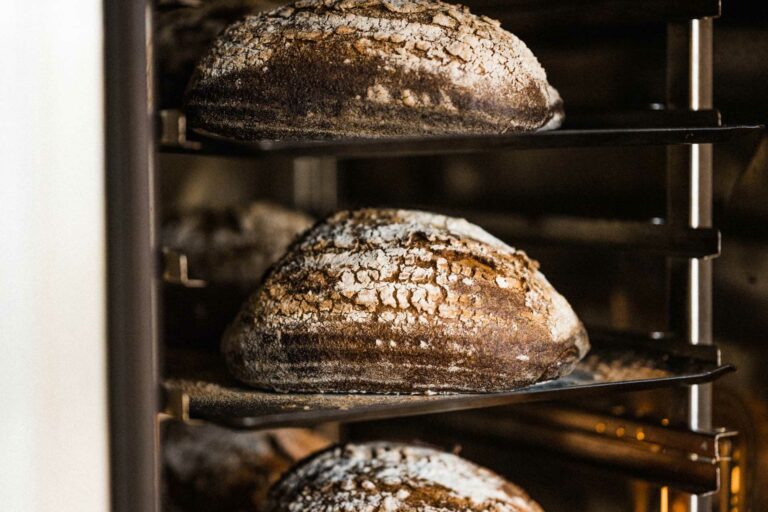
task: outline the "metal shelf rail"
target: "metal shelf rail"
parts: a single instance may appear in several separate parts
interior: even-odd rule
[[[467,154],[508,150],[595,147],[684,145],[727,142],[737,137],[753,133],[762,129],[761,125],[734,125],[730,126],[710,126],[568,129],[529,133],[513,133],[497,135],[460,135],[417,137],[394,137],[371,139],[346,139],[321,141],[277,140],[240,141],[203,133],[190,133],[180,139],[173,139],[178,129],[165,127],[160,151],[167,153],[183,153],[207,155],[257,157],[281,156],[286,157],[323,156],[343,159]],[[179,122],[177,117],[167,114],[170,123]]]
[[[715,347],[698,347],[694,349],[676,350],[665,340],[661,343],[648,339],[639,341],[635,338],[615,336],[597,337],[593,333],[592,350],[569,376],[507,392],[479,394],[409,395],[275,393],[244,387],[230,377],[216,353],[184,350],[169,351],[163,387],[165,391],[165,412],[178,419],[201,419],[242,428],[268,428],[318,424],[335,421],[361,421],[489,407],[534,401],[560,399],[592,393],[640,390],[711,381],[733,370],[733,366],[721,364]]]

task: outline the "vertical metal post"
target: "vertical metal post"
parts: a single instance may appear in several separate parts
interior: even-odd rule
[[[712,108],[712,18],[704,18],[681,23],[670,23],[668,27],[667,70],[668,107],[698,110]],[[703,144],[669,147],[668,152],[667,214],[669,223],[694,227],[707,227],[712,225],[712,146]],[[691,344],[712,344],[712,264],[710,259],[670,260],[670,326],[682,339]],[[684,419],[690,429],[711,429],[712,385],[696,385],[688,388]],[[708,497],[690,496],[689,512],[711,512],[711,501]]]
[[[293,205],[298,208],[315,214],[324,215],[336,209],[338,204],[337,191],[337,159],[329,157],[305,157],[293,159]]]
[[[156,362],[156,276],[154,229],[154,155],[150,61],[148,46],[150,12],[146,1],[108,1],[104,3],[105,23],[106,140],[107,252],[108,272],[107,295],[111,489],[113,512],[158,511],[157,429],[156,424],[158,386]]]

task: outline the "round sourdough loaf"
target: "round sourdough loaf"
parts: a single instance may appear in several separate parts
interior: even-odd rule
[[[163,512],[209,512],[213,510],[225,512],[256,512],[264,510],[265,500],[269,487],[295,462],[329,446],[330,440],[312,431],[300,429],[286,429],[255,432],[233,431],[211,425],[193,425],[171,421],[161,424],[162,445],[163,493]]]
[[[540,506],[521,489],[494,473],[456,456],[429,448],[382,442],[335,447],[314,456],[291,470],[270,490],[267,512],[319,511],[366,512],[543,512]]]
[[[255,201],[247,204],[220,210],[207,210],[188,212],[164,223],[162,233],[163,246],[187,255],[190,268],[196,278],[219,284],[238,284],[253,289],[270,266],[282,256],[293,241],[314,223],[313,218],[302,212],[286,208],[268,201]]]
[[[230,26],[218,39],[210,52],[200,63],[190,84],[186,109],[191,127],[239,139],[365,137],[431,134],[488,133],[556,128],[563,119],[562,102],[556,90],[548,82],[544,69],[524,43],[490,18],[472,15],[466,7],[432,0],[302,0],[272,11],[248,17]]]
[[[258,285],[264,274],[283,254],[300,233],[312,226],[315,220],[301,212],[285,208],[267,201],[255,201],[248,204],[220,209],[209,209],[181,212],[164,221],[162,232],[163,246],[186,256],[190,277],[206,281],[206,287],[191,288],[173,283],[164,283],[162,288],[165,338],[170,346],[180,346],[200,348],[217,352],[222,334],[245,300]]]
[[[425,393],[436,392],[490,392],[507,390],[568,374],[590,348],[585,330],[565,299],[555,291],[539,271],[537,262],[464,220],[415,211],[364,209],[336,213],[306,232],[275,265],[224,335],[222,350],[231,373],[245,384],[279,391],[304,392]]]
[[[159,2],[154,19],[154,46],[156,63],[158,90],[158,102],[160,108],[180,108],[183,104],[184,93],[197,64],[210,48],[216,38],[227,26],[250,13],[273,9],[280,4],[280,0],[201,0],[199,1]]]

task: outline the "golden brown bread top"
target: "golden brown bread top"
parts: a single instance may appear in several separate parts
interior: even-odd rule
[[[307,232],[276,265],[225,335],[222,347],[231,371],[239,379],[254,386],[290,391],[427,392],[434,391],[490,391],[513,388],[567,374],[590,346],[579,320],[566,302],[538,271],[538,263],[464,220],[415,211],[365,209],[336,213]]]
[[[542,508],[521,489],[492,472],[454,455],[429,448],[384,442],[372,442],[332,448],[313,457],[294,468],[271,489],[267,508],[268,512],[287,512],[315,510],[331,511],[382,512],[542,512]]]
[[[323,317],[337,318],[346,322],[365,323],[379,318],[405,330],[412,325],[428,323],[433,325],[444,322],[450,333],[467,334],[496,321],[496,311],[483,309],[474,284],[505,290],[515,286],[521,289],[531,315],[545,315],[551,336],[556,339],[573,328],[575,317],[566,318],[564,326],[554,303],[546,297],[552,293],[538,270],[538,264],[523,252],[510,247],[465,220],[416,211],[363,209],[351,212],[340,212],[319,225],[292,250],[297,258],[286,257],[264,288],[270,297],[259,306],[274,309],[268,322],[278,325],[309,324]],[[292,276],[304,275],[306,293],[300,293]],[[313,291],[329,284],[334,286],[330,297]]]
[[[396,120],[414,133],[449,133],[472,131],[501,132],[509,130],[531,130],[557,127],[563,119],[560,96],[548,83],[544,69],[524,43],[489,17],[472,15],[464,6],[429,0],[301,0],[280,9],[247,17],[229,27],[199,65],[190,88],[191,123],[210,129],[229,127],[233,130],[282,130],[285,135],[315,129],[319,135],[389,135],[398,133]],[[421,124],[417,121],[417,113],[422,113]]]

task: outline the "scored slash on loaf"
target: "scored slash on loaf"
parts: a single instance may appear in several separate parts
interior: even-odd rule
[[[435,392],[491,392],[507,390],[566,375],[587,352],[589,344],[585,330],[566,300],[546,280],[535,261],[463,219],[406,210],[367,209],[338,212],[308,231],[273,268],[224,335],[221,347],[231,373],[242,382],[264,389],[291,392],[426,393]]]
[[[423,512],[427,511],[498,512],[543,512],[541,507],[520,488],[487,469],[478,466],[455,455],[424,447],[384,442],[371,442],[335,447],[311,457],[292,469],[270,491],[266,512],[312,511],[367,512]]]
[[[269,12],[247,17],[227,28],[198,66],[190,84],[186,109],[191,128],[240,139],[366,137],[470,133],[496,133],[557,128],[563,120],[562,100],[556,90],[548,83],[545,71],[524,43],[489,17],[472,15],[466,7],[430,0],[302,0]]]

